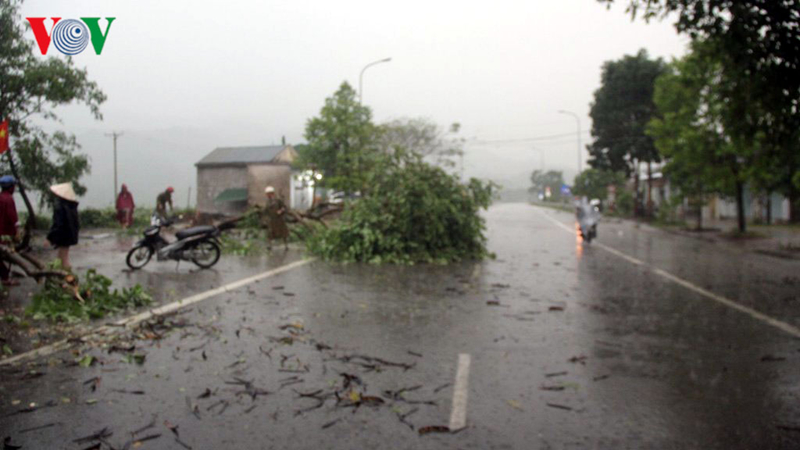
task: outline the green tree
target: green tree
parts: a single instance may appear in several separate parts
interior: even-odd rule
[[[598,199],[604,202],[608,197],[608,186],[615,186],[618,193],[624,188],[625,180],[625,174],[621,172],[612,172],[612,171],[589,168],[578,174],[575,178],[572,190],[572,194],[576,196],[585,196],[590,199]]]
[[[692,51],[682,59],[673,62],[667,72],[657,80],[654,98],[660,114],[649,123],[648,133],[655,138],[656,145],[667,161],[664,171],[669,176],[671,183],[697,207],[701,206],[711,194],[736,197],[739,231],[744,232],[746,228],[744,213],[744,185],[748,177],[749,162],[752,161],[751,147],[744,144],[734,135],[729,135],[726,126],[726,116],[729,112],[725,94],[729,87],[722,65],[712,52],[698,41],[692,45]]]
[[[26,245],[35,222],[34,210],[26,194],[25,188],[44,194],[50,185],[60,182],[72,182],[78,195],[86,191],[79,181],[81,177],[89,172],[89,163],[85,155],[77,153],[80,147],[73,136],[63,132],[47,133],[37,125],[42,120],[59,120],[55,110],[58,106],[76,103],[84,103],[97,120],[103,119],[98,107],[107,99],[95,82],[89,80],[86,70],[76,68],[70,58],[62,59],[54,57],[42,58],[35,55],[33,41],[26,39],[24,35],[26,28],[18,12],[21,2],[17,0],[0,1],[0,63],[0,118],[8,120],[11,139],[11,149],[0,162],[0,172],[13,171],[21,181],[20,190],[29,213],[26,223]],[[41,194],[42,202],[51,197]]]
[[[442,168],[426,162],[420,154],[399,150],[387,155],[381,155],[366,178],[371,188],[368,195],[348,206],[338,222],[312,236],[308,242],[309,251],[326,259],[375,263],[413,264],[418,262],[433,263],[444,263],[466,259],[480,259],[488,255],[486,247],[485,222],[479,213],[481,209],[488,208],[496,185],[472,178],[468,183],[461,183],[458,176],[447,172]]]
[[[543,197],[549,201],[561,201],[561,188],[564,184],[563,173],[560,171],[553,171],[553,170],[545,172],[540,170],[534,170],[530,176],[531,186],[528,191],[545,196],[548,189],[549,188],[551,194],[550,197]]]
[[[356,99],[356,91],[345,81],[332,96],[326,99],[318,117],[314,117],[307,122],[305,134],[307,145],[299,151],[300,159],[297,165],[308,168],[312,166],[325,174],[322,183],[327,187],[348,192],[365,191],[367,176],[378,154],[376,144],[376,127],[371,120],[371,112],[369,108],[360,104]]]
[[[590,154],[589,164],[594,168],[615,172],[623,172],[627,175],[635,173],[635,190],[638,196],[638,169],[640,161],[647,163],[649,168],[651,163],[660,161],[660,156],[652,140],[645,132],[646,125],[657,111],[652,99],[655,80],[664,72],[665,64],[660,58],[655,60],[650,59],[645,49],[641,49],[635,56],[627,55],[616,61],[608,61],[602,66],[601,87],[595,91],[590,113],[592,120],[592,136],[596,139],[587,147]]]
[[[752,181],[757,189],[774,188],[790,198],[792,221],[800,221],[800,186],[795,182],[800,166],[800,78],[800,53],[797,48],[800,37],[800,0],[626,0],[629,13],[635,18],[640,15],[649,21],[654,18],[676,17],[675,26],[678,32],[713,45],[727,79],[724,94],[726,98],[726,133],[758,153],[757,165],[751,168]],[[610,5],[615,0],[597,0]]]

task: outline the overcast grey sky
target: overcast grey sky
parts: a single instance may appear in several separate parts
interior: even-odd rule
[[[84,204],[101,206],[112,203],[111,140],[102,134],[116,129],[127,133],[119,140],[120,179],[130,185],[140,204],[153,204],[156,192],[174,184],[178,199],[185,199],[194,180],[194,163],[215,147],[279,143],[283,135],[291,143],[301,143],[306,120],[318,113],[324,101],[345,79],[357,88],[359,72],[366,63],[390,56],[393,61],[369,68],[364,77],[364,103],[372,107],[377,122],[403,117],[427,116],[443,126],[459,121],[468,143],[465,174],[494,179],[509,187],[525,187],[530,171],[539,167],[541,157],[531,147],[543,149],[546,168],[564,169],[570,182],[577,165],[577,143],[573,136],[548,141],[491,143],[485,141],[512,140],[575,132],[575,119],[557,112],[560,108],[580,115],[584,143],[589,142],[589,107],[593,91],[599,87],[601,63],[646,48],[652,56],[669,58],[683,54],[687,40],[677,35],[670,21],[647,24],[631,21],[621,4],[609,10],[594,0],[460,1],[280,1],[28,0],[23,6],[22,17],[115,17],[102,56],[95,55],[91,48],[74,57],[76,65],[86,68],[110,98],[103,106],[104,122],[95,122],[85,107],[65,107],[63,128],[75,133],[92,159],[93,170]]]

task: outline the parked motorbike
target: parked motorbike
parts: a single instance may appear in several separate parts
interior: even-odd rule
[[[177,240],[171,243],[161,236],[162,228],[170,226],[174,221],[154,215],[150,226],[144,230],[144,238],[137,242],[127,255],[126,262],[131,269],[136,270],[145,266],[155,253],[158,261],[168,260],[183,261],[190,261],[201,268],[210,268],[218,262],[221,253],[219,240],[220,229],[214,226],[198,226],[179,231],[175,235]]]

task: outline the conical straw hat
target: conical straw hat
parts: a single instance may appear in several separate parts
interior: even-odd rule
[[[50,187],[51,192],[57,196],[65,200],[76,202],[77,198],[71,183],[62,183]]]

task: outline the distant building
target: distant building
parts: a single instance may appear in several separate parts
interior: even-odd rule
[[[277,196],[293,208],[303,206],[299,194],[305,194],[304,190],[297,192],[293,187],[293,172],[290,164],[297,158],[297,153],[291,145],[272,146],[228,147],[217,148],[195,164],[197,168],[197,210],[201,213],[239,214],[245,211],[249,205],[265,205],[264,188],[269,185],[275,187]]]

